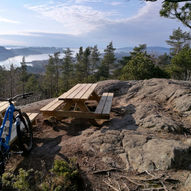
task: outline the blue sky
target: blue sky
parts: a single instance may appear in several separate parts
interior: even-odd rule
[[[111,41],[113,41],[115,47],[122,47],[135,46],[142,43],[146,43],[149,46],[167,46],[165,42],[174,29],[176,29],[180,26],[184,30],[186,30],[182,24],[175,20],[166,19],[159,16],[159,12],[161,5],[161,1],[153,3],[149,2],[146,3],[139,0],[49,0],[51,1],[43,0],[1,0],[0,9],[0,45],[36,46],[52,46],[77,48],[80,46],[92,46],[96,44],[101,48],[103,48]]]

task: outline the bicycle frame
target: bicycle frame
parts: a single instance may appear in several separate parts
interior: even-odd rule
[[[5,148],[6,151],[8,151],[10,147],[9,143],[11,138],[11,134],[13,125],[13,114],[15,110],[15,106],[12,104],[10,104],[10,105],[6,110],[4,117],[3,122],[0,128],[0,145],[4,147],[2,148]],[[7,127],[9,131],[8,130],[8,134],[7,134],[5,139],[3,138],[2,137],[5,126],[7,119],[9,122],[9,127]],[[0,150],[2,149],[1,147]]]

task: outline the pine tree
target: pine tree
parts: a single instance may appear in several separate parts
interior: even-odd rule
[[[171,64],[169,68],[169,69],[171,76],[172,77],[179,80],[191,80],[191,48],[188,47],[184,47],[179,53],[172,58]]]
[[[83,65],[82,64],[83,68],[83,72],[84,80],[86,81],[88,78],[90,74],[91,67],[90,62],[91,48],[89,47],[87,47],[83,53],[83,63],[82,61]]]
[[[20,79],[22,83],[22,92],[24,95],[25,91],[25,84],[27,80],[27,66],[25,61],[25,57],[22,58],[21,66],[20,71],[21,69],[21,77],[20,75],[21,78]]]
[[[61,68],[62,73],[62,77],[63,83],[62,82],[64,89],[64,91],[68,90],[70,86],[70,80],[71,82],[73,75],[72,77],[73,71],[73,65],[72,52],[68,47],[65,51],[64,49],[64,56]]]
[[[60,62],[59,55],[60,57],[60,52],[56,52],[55,54],[54,52],[53,63],[54,61],[55,71],[55,76],[56,90],[55,88],[56,92],[55,91],[56,95],[57,96],[58,96],[59,88],[59,76]]]
[[[47,94],[48,92],[48,97],[53,97],[55,94],[55,77],[56,71],[54,62],[54,58],[53,56],[49,56],[49,60],[47,65],[46,66],[45,81],[45,86],[48,91]]]
[[[6,84],[6,80],[8,80],[7,77],[6,73],[5,68],[4,69],[1,65],[0,68],[0,97],[7,97],[6,90],[7,89],[5,89],[7,85]]]
[[[172,47],[171,50],[171,55],[173,56],[179,53],[182,48],[187,45],[188,45],[190,40],[191,40],[191,36],[190,33],[186,32],[183,32],[179,27],[178,29],[173,31],[173,34],[169,36],[169,40],[166,41],[168,45],[170,45]]]
[[[115,50],[115,48],[113,48],[113,44],[114,43],[110,42],[106,49],[103,51],[105,52],[104,57],[102,61],[101,66],[99,68],[99,74],[102,79],[108,79],[111,75],[111,70],[114,66],[115,60],[116,60],[114,52]]]
[[[14,93],[15,83],[15,69],[13,65],[14,64],[11,64],[10,69],[10,97],[13,97]]]
[[[83,47],[81,47],[80,46],[79,51],[76,55],[76,59],[75,72],[76,79],[77,83],[83,82],[84,77],[83,74]]]
[[[147,46],[146,44],[140,44],[138,47],[134,47],[133,51],[131,53],[130,51],[131,57],[135,56],[140,53],[143,53],[145,56],[147,54],[146,50]]]
[[[91,49],[91,54],[90,59],[91,63],[90,72],[93,76],[95,74],[97,69],[98,69],[98,67],[100,64],[100,57],[101,55],[97,47],[97,45],[96,45],[92,48]]]

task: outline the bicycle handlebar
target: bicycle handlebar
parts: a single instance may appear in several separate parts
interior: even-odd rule
[[[22,99],[26,99],[26,98],[31,96],[32,95],[34,94],[31,92],[30,93],[20,94],[17,95],[11,98],[5,99],[7,98],[0,98],[0,101],[9,101],[10,102],[15,100],[19,98],[20,97],[24,98]]]

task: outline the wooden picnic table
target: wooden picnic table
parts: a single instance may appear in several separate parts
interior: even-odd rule
[[[58,118],[69,117],[81,118],[96,119],[108,119],[111,108],[112,103],[113,93],[105,93],[101,96],[97,95],[95,91],[97,84],[87,83],[83,83],[85,84],[78,84],[51,102],[40,110],[43,114],[45,116],[54,116]],[[90,100],[92,100],[96,101],[97,105],[97,106],[96,110],[92,112],[88,107],[86,103],[86,102]]]

